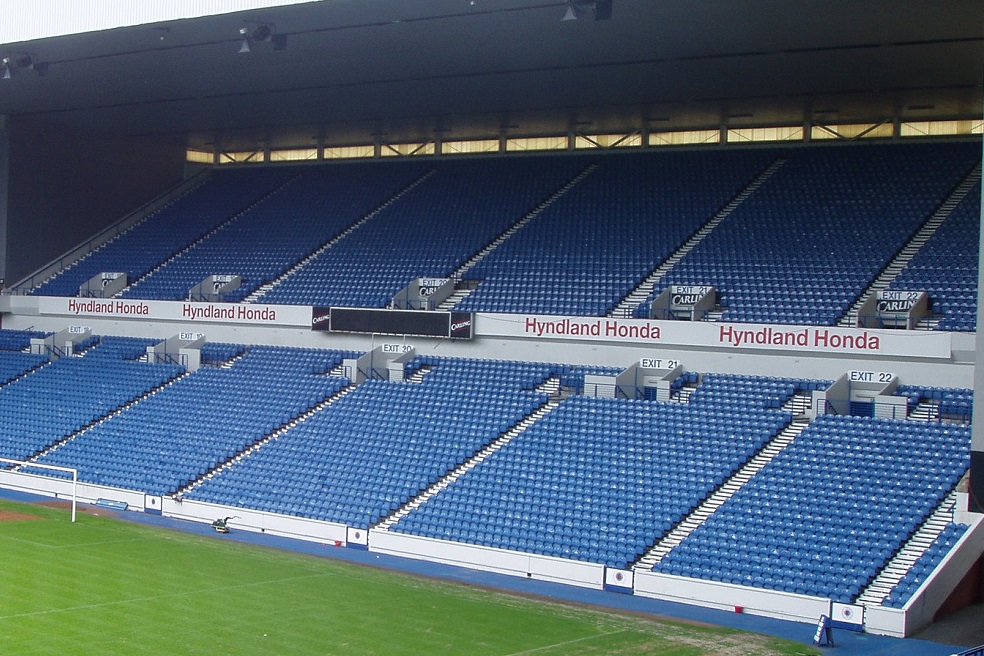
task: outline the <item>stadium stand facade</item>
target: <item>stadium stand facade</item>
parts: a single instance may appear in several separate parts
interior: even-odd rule
[[[3,58],[4,80],[20,92],[0,95],[0,214],[8,279],[0,299],[0,486],[93,502],[245,530],[815,624],[822,615],[847,628],[905,637],[984,589],[984,433],[974,425],[981,218],[980,65],[964,66],[960,55],[981,44],[966,1],[942,18],[931,4],[906,2],[873,31],[855,15],[849,29],[813,12],[842,13],[773,3],[770,21],[748,20],[736,4],[715,6],[718,44],[653,39],[643,25],[673,25],[691,35],[693,11],[637,2],[612,3],[444,3],[303,4],[269,10],[290,19],[257,26],[254,14],[162,26],[149,47],[142,27],[109,31],[78,53],[62,42],[50,64],[34,54]],[[543,48],[511,47],[510,32],[538,40]],[[617,27],[621,50],[612,60],[605,25]],[[69,170],[47,171],[68,152],[80,158]],[[234,42],[240,59],[220,61],[215,53]],[[431,47],[405,53],[408,33]],[[967,122],[952,139],[937,125]],[[782,116],[768,129],[755,114]],[[764,25],[784,25],[778,40]]]
[[[979,143],[936,144],[476,159],[461,163],[392,162],[224,170],[64,270],[10,298],[52,315],[63,309],[102,331],[121,315],[140,313],[157,339],[93,334],[91,325],[69,329],[70,350],[59,350],[53,333],[26,329],[0,331],[0,411],[7,419],[1,455],[28,463],[5,473],[19,485],[60,486],[29,463],[74,467],[86,498],[121,498],[132,507],[193,518],[234,515],[249,528],[613,589],[635,579],[637,594],[647,594],[647,581],[688,581],[775,596],[745,603],[758,612],[807,618],[823,602],[867,611],[869,629],[902,633],[891,613],[910,613],[973,552],[980,531],[966,499],[973,397],[965,368],[952,360],[953,338],[975,327],[976,241],[971,227],[979,204],[973,192],[958,203],[892,284],[896,290],[928,290],[936,322],[914,331],[825,328],[828,339],[946,338],[949,360],[936,376],[856,348],[858,361],[846,364],[822,349],[785,352],[775,346],[797,346],[808,325],[833,326],[959,185],[979,171]],[[315,329],[312,305],[386,308],[402,286],[429,275],[464,292],[444,303],[479,325],[473,341],[359,336]],[[672,285],[712,285],[720,294],[713,322],[610,317],[618,303],[664,266],[650,299]],[[775,360],[772,375],[729,372],[720,358],[699,355],[700,344],[677,343],[678,358],[662,357],[659,339],[672,325],[730,331]],[[187,298],[194,285],[217,273],[241,274],[244,285],[219,303]],[[107,271],[124,271],[131,284],[111,298],[78,298],[84,280]],[[162,357],[164,326],[207,328],[178,336],[199,353]],[[771,166],[773,172],[684,254],[680,249]],[[547,362],[530,357],[546,333],[568,357]],[[495,323],[539,326],[526,339],[496,334]],[[262,345],[270,329],[289,332],[299,346]],[[810,359],[803,379],[780,375],[793,357]],[[620,343],[621,360],[599,350],[606,341]]]

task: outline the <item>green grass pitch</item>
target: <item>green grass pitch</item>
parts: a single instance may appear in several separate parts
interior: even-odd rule
[[[0,608],[0,652],[6,656],[29,654],[211,655],[440,654],[497,655],[624,654],[661,656],[815,654],[814,649],[764,636],[545,601],[331,560],[129,523],[112,518],[81,514],[73,525],[66,510],[0,502]]]

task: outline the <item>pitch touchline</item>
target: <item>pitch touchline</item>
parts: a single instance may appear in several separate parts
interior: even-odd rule
[[[0,535],[0,539],[13,541],[34,546],[53,550],[70,548],[75,549],[84,548],[90,546],[110,544],[139,542],[151,540],[151,538],[139,538],[101,541],[95,542],[75,543],[63,545],[53,545],[11,536]]]
[[[541,651],[569,645],[597,638],[603,638],[622,633],[628,633],[624,629],[622,630],[593,635],[571,640],[538,647],[507,655],[505,656],[522,656],[526,654],[532,654]]]
[[[92,546],[99,546],[108,544],[129,543],[148,541],[153,541],[153,538],[135,538],[131,539],[110,540],[78,543],[52,546],[51,549],[77,549]]]
[[[70,607],[12,614],[0,616],[0,621],[17,618],[78,611],[83,610],[135,603],[141,603],[147,601],[223,591],[263,585],[317,578],[332,575],[331,573],[320,573],[306,576],[291,577],[280,579],[247,583],[181,592],[136,598]]]

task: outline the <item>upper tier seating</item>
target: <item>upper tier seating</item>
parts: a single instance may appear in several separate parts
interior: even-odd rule
[[[696,152],[621,154],[601,158],[596,169],[468,272],[464,278],[482,282],[477,289],[454,308],[461,311],[520,312],[585,316],[603,316],[775,159],[775,151],[747,150],[730,152]]]
[[[448,277],[467,260],[545,200],[589,164],[581,157],[526,157],[509,159],[446,161],[436,163],[432,174],[396,202],[385,208],[364,225],[346,236],[261,297],[259,301],[267,303],[370,307],[383,307],[415,277]]]
[[[857,298],[980,159],[979,142],[859,144],[816,147],[557,155],[371,162],[217,170],[208,181],[30,291],[36,295],[76,296],[80,285],[101,272],[125,271],[131,284],[122,297],[181,300],[208,275],[242,275],[244,285],[224,298],[235,303],[249,296],[263,303],[385,307],[399,290],[416,277],[449,277],[533,210],[542,210],[462,274],[479,287],[457,304],[457,310],[599,316],[609,312],[773,162],[784,164],[659,280],[650,300],[671,284],[714,285],[720,293],[724,321],[832,325],[842,318]],[[942,330],[973,330],[976,326],[976,257],[980,193],[973,190],[892,286],[929,290]],[[583,172],[585,176],[550,204],[541,204]],[[648,315],[648,302],[636,307],[635,317]]]
[[[155,341],[135,338],[105,337],[81,357],[63,357],[22,378],[0,388],[0,423],[3,427],[0,442],[0,456],[22,460],[63,439],[117,410],[125,404],[159,386],[183,372],[183,368],[176,365],[133,362]]]
[[[656,566],[654,571],[830,598],[842,602],[851,602],[957,483],[969,466],[970,428],[964,426],[825,415],[816,419],[799,436]]]
[[[906,291],[925,291],[930,295],[932,313],[943,317],[937,329],[955,331],[976,331],[978,265],[981,210],[981,186],[979,181],[892,283],[890,289]]]
[[[262,169],[218,170],[203,184],[166,206],[143,221],[85,256],[32,291],[33,295],[64,296],[77,296],[81,285],[102,272],[126,272],[129,281],[134,281],[219,225],[241,212],[284,183],[296,173],[295,169]]]
[[[663,279],[653,297],[670,284],[713,285],[719,291],[724,321],[824,325],[835,325],[870,283],[980,159],[980,144],[967,143],[874,145],[790,149],[784,155],[787,161],[769,180],[679,262]],[[645,303],[636,312],[648,312]]]
[[[435,369],[427,374],[421,384],[369,381],[228,470],[207,480],[185,498],[207,501],[341,523],[365,529],[400,506],[545,401],[545,395],[530,391],[550,374],[550,367],[543,364],[439,359],[428,360]]]
[[[129,298],[183,300],[193,287],[211,274],[237,274],[243,277],[241,287],[225,296],[227,301],[240,301],[262,285],[270,282],[361,218],[377,208],[425,172],[424,166],[416,162],[360,163],[306,168],[288,184],[224,225],[124,292],[123,296]]]
[[[205,367],[132,406],[127,411],[98,424],[39,460],[43,464],[78,468],[80,481],[162,495],[173,492],[305,412],[346,385],[348,380],[325,375],[348,354],[334,351],[257,346],[252,348],[229,368]]]

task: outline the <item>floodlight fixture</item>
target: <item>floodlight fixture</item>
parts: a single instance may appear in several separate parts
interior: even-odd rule
[[[272,43],[273,49],[278,51],[287,49],[287,34],[277,34],[273,23],[258,23],[251,31],[249,27],[245,26],[240,28],[239,33],[243,40],[238,53],[249,53],[254,45],[260,43]]]
[[[576,20],[592,12],[594,20],[611,20],[613,0],[567,0],[565,13],[561,21],[567,21]]]
[[[239,32],[242,37],[242,43],[238,52],[241,54],[245,53],[249,53],[251,51],[249,39],[248,34],[248,29],[245,27],[241,27]]]
[[[20,54],[18,55],[7,55],[0,60],[0,65],[3,69],[2,79],[11,79],[14,75],[14,71],[19,69],[32,70],[39,76],[43,76],[47,74],[49,69],[49,63],[39,61],[35,55],[29,54]]]

